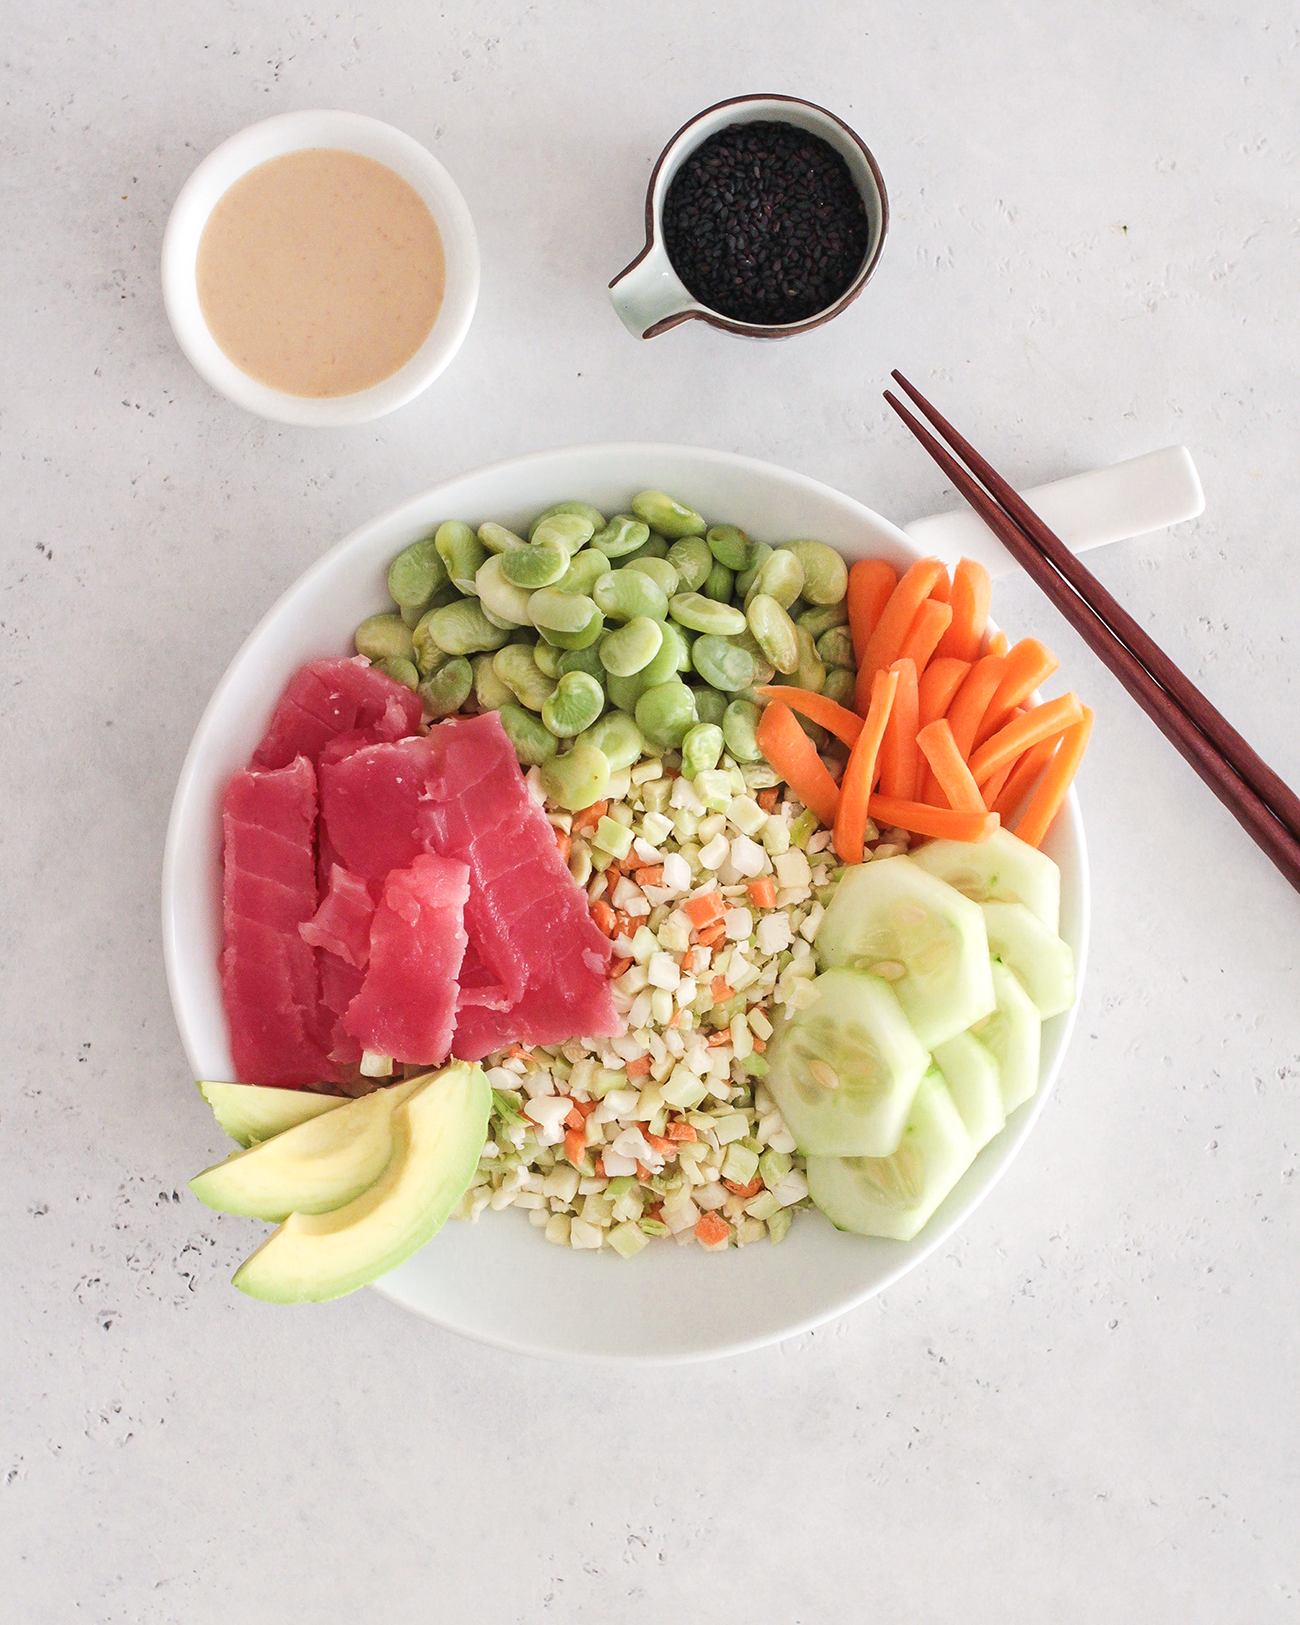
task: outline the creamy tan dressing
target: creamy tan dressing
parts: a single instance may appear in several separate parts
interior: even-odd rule
[[[207,222],[197,251],[196,278],[202,313],[220,349],[247,375],[280,391],[297,396],[330,397],[355,393],[390,377],[416,353],[434,325],[445,291],[445,259],[439,231],[428,207],[408,183],[383,164],[349,151],[315,148],[268,160],[243,176],[220,198]]]

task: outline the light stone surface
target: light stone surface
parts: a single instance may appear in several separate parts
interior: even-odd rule
[[[881,1298],[824,1331],[731,1363],[612,1376],[539,1365],[455,1340],[366,1293],[318,1311],[268,1312],[226,1285],[253,1232],[199,1210],[183,1182],[224,1144],[188,1083],[159,961],[158,881],[168,802],[189,736],[226,662],[281,589],[354,525],[445,475],[541,446],[613,438],[679,439],[744,451],[809,472],[903,521],[953,502],[879,398],[889,368],[902,365],[1022,485],[1182,441],[1195,452],[1209,500],[1201,521],[1093,556],[1106,580],[1285,776],[1300,781],[1295,465],[1300,404],[1300,129],[1296,11],[1283,5],[795,3],[310,4],[4,3],[0,309],[2,1010],[11,1050],[0,1110],[4,1333],[0,1347],[0,1610],[15,1625],[397,1620],[633,1622],[740,1612],[760,1620],[1287,1622],[1300,1608],[1296,1384],[1300,902],[1026,582],[1001,584],[994,611],[1012,632],[1047,637],[1099,718],[1082,785],[1095,869],[1093,959],[1077,1036],[1055,1096],[1024,1154],[950,1247]],[[483,299],[464,351],[427,396],[377,425],[333,434],[266,426],[214,396],[182,360],[162,313],[156,265],[168,207],[198,158],[254,118],[319,105],[383,116],[428,144],[462,185],[482,237]],[[697,324],[639,345],[616,322],[604,284],[640,247],[643,188],[655,153],[686,116],[728,94],[773,88],[806,95],[847,115],[877,153],[892,196],[892,237],[867,295],[831,328],[775,347],[737,342]]]

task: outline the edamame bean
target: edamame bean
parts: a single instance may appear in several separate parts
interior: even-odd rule
[[[722,729],[727,750],[737,762],[746,763],[762,760],[762,753],[757,742],[756,734],[761,715],[759,706],[749,701],[737,700],[727,706],[722,723]]]
[[[602,751],[591,745],[578,742],[568,753],[552,755],[541,767],[542,787],[549,798],[565,809],[576,812],[584,809],[603,797],[609,784],[610,766]]]
[[[413,633],[416,662],[423,675],[427,676],[433,667],[425,665],[429,655],[435,649],[445,655],[463,655],[499,649],[509,642],[509,632],[490,624],[477,600],[470,597],[429,612],[421,621]],[[422,659],[422,643],[427,652]]]
[[[710,528],[706,537],[707,544],[715,560],[733,572],[743,571],[748,567],[751,545],[745,533],[738,528],[730,525],[721,525]]]
[[[836,667],[828,671],[822,690],[823,695],[839,704],[852,707],[856,686],[856,677],[853,670],[842,667]]]
[[[507,528],[491,521],[480,524],[477,534],[478,539],[490,554],[498,555],[512,549],[526,545],[523,538]]]
[[[636,722],[649,744],[663,748],[676,748],[680,745],[690,727],[697,722],[693,692],[679,678],[647,689],[637,702],[635,712]]]
[[[604,754],[613,772],[632,767],[646,750],[646,742],[633,717],[620,710],[605,714],[579,736],[579,742],[594,746]]]
[[[648,576],[638,571],[624,570],[610,570],[601,576],[592,587],[591,596],[607,618],[624,621],[642,617],[658,622],[667,618],[668,598],[659,585]]]
[[[634,714],[637,702],[650,685],[645,679],[650,667],[645,667],[642,671],[627,677],[606,673],[606,687],[610,701],[621,713]]]
[[[659,586],[667,599],[679,590],[680,584],[678,573],[668,559],[647,556],[634,558],[624,564],[621,568],[645,575]]]
[[[697,593],[676,594],[670,601],[670,614],[682,625],[695,631],[723,636],[735,635],[745,630],[746,620],[742,611],[729,604],[714,601]]]
[[[665,659],[667,650],[671,649],[675,670],[685,673],[691,670],[690,650],[692,641],[697,634],[686,632],[672,620],[663,622]]]
[[[427,607],[432,596],[448,579],[446,567],[436,548],[434,536],[429,536],[412,543],[395,557],[390,565],[387,580],[390,595],[399,608]]]
[[[695,700],[696,710],[700,723],[720,726],[729,702],[727,695],[710,687],[695,686],[692,690]]]
[[[555,647],[566,650],[582,649],[596,643],[601,637],[604,630],[604,618],[600,610],[593,605],[591,616],[586,625],[576,632],[568,633],[548,628],[539,628],[545,641]]]
[[[589,596],[596,580],[609,570],[609,562],[605,555],[598,551],[589,549],[577,554],[566,573],[554,590],[568,594]]]
[[[748,625],[745,630],[732,640],[739,646],[747,650],[753,658],[755,667],[755,687],[771,682],[775,674],[775,667],[763,651]]]
[[[475,656],[471,664],[474,677],[474,693],[481,711],[498,710],[505,704],[514,702],[514,695],[509,686],[502,681],[495,671],[494,665],[495,655],[485,653]]]
[[[848,572],[846,562],[835,549],[822,542],[809,539],[800,539],[781,544],[779,551],[788,551],[798,560],[803,572],[802,596],[812,605],[830,605],[843,600],[847,592]]]
[[[493,660],[494,671],[499,679],[506,684],[520,704],[535,712],[540,712],[544,703],[555,691],[556,681],[545,674],[537,664],[531,648],[511,643],[497,652]]]
[[[621,514],[615,516],[601,529],[592,536],[590,545],[608,558],[621,557],[639,550],[649,540],[650,530],[647,524],[631,515]]]
[[[581,671],[567,674],[561,678],[554,692],[541,708],[542,720],[551,733],[560,738],[574,738],[585,731],[599,718],[606,702],[603,687],[591,676]]]
[[[501,555],[501,573],[505,580],[513,586],[531,591],[554,585],[561,581],[570,567],[569,553],[563,548],[554,544],[538,544],[512,549]]]
[[[632,506],[634,513],[655,531],[667,538],[673,539],[704,534],[707,527],[704,519],[697,513],[661,491],[642,491],[633,499]]]
[[[410,659],[398,657],[388,657],[377,662],[377,668],[393,680],[413,689],[418,688],[420,680],[418,669]]]
[[[537,717],[523,707],[513,703],[505,703],[499,707],[498,714],[502,727],[510,741],[520,762],[526,766],[540,766],[555,755],[559,744]]]
[[[838,603],[806,609],[798,617],[798,622],[806,627],[814,639],[818,639],[827,631],[834,627],[849,624],[847,601],[842,599]]]
[[[697,536],[684,538],[675,542],[668,552],[667,561],[677,572],[683,591],[691,592],[698,591],[708,577],[714,562],[712,553],[704,540]]]
[[[794,673],[788,674],[791,685],[814,692],[820,692],[826,680],[826,669],[817,653],[814,642],[806,627],[796,624],[795,629],[799,647],[799,660]]]
[[[636,552],[624,555],[622,561],[624,566],[639,558],[654,557],[666,557],[669,550],[669,543],[663,536],[652,530],[648,541],[640,548]]]
[[[475,588],[482,608],[491,620],[513,627],[528,624],[532,619],[530,607],[533,594],[505,578],[503,571],[505,554],[490,556],[480,567],[475,576]]]
[[[532,655],[539,669],[549,678],[557,680],[563,673],[560,663],[562,653],[541,639],[532,644]]]
[[[434,721],[457,713],[469,696],[473,683],[473,672],[469,661],[462,656],[455,656],[446,662],[438,671],[421,682],[418,689],[426,710]]]
[[[530,541],[535,545],[560,546],[572,557],[585,546],[591,535],[589,517],[577,514],[556,514],[538,524],[530,534]]]
[[[544,522],[558,515],[571,515],[586,519],[592,526],[592,534],[601,530],[605,524],[604,516],[590,504],[580,501],[565,501],[547,508],[533,520],[529,528],[528,537],[530,541],[534,540],[537,531]]]
[[[691,652],[694,669],[713,687],[723,692],[734,693],[752,686],[754,677],[754,664],[752,656],[747,651],[728,639],[711,634],[703,634],[695,641]]]
[[[413,651],[413,631],[405,624],[399,614],[387,613],[369,617],[358,626],[354,634],[354,643],[357,653],[375,662],[388,658],[410,659]]]
[[[535,592],[528,598],[528,618],[542,630],[564,633],[576,633],[585,627],[598,607],[590,596],[565,593],[556,588],[546,588]]]
[[[479,540],[471,526],[461,521],[448,521],[441,525],[435,533],[435,547],[443,563],[450,581],[463,593],[473,593],[476,572],[488,555],[488,551]]]
[[[775,549],[765,561],[752,582],[747,595],[747,602],[760,593],[771,597],[784,609],[788,610],[799,596],[803,583],[802,567],[797,557],[787,550]]]
[[[749,565],[745,570],[737,573],[735,584],[735,592],[738,597],[745,598],[762,566],[774,550],[768,544],[751,542]]]
[[[724,736],[720,727],[710,723],[698,723],[690,728],[684,736],[681,747],[682,761],[681,770],[684,777],[693,778],[701,771],[709,771],[716,768],[724,747]]]
[[[557,675],[561,676],[572,671],[585,671],[604,685],[606,674],[599,657],[599,643],[582,649],[558,651],[558,668]]]
[[[625,677],[632,676],[646,667],[660,651],[663,641],[662,622],[643,616],[637,616],[605,637],[600,646],[600,658],[607,672],[614,676]]]
[[[847,627],[840,626],[829,629],[817,639],[815,645],[818,656],[829,667],[850,667],[854,665],[854,655],[851,635]]]
[[[749,627],[764,654],[776,669],[787,675],[795,671],[799,663],[799,643],[796,627],[780,604],[773,598],[763,593],[756,593],[750,599],[747,610]]]
[[[724,604],[729,604],[732,597],[734,579],[732,570],[715,561],[700,592],[703,597]]]

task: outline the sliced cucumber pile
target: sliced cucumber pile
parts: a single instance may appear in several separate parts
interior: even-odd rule
[[[977,1152],[999,1132],[1005,1123],[1006,1112],[1003,1100],[999,1065],[992,1052],[969,1033],[960,1034],[935,1048],[933,1059],[943,1078]]]
[[[974,1029],[973,1035],[990,1053],[998,1065],[1004,1112],[1008,1115],[1036,1093],[1040,1072],[1041,1019],[1036,1007],[1014,974],[999,960],[991,966],[998,1009]]]
[[[985,840],[975,843],[936,839],[910,855],[915,864],[978,903],[1007,902],[1025,904],[1053,934],[1059,930],[1060,872],[1053,860],[1000,827]]]
[[[990,953],[1014,972],[1045,1020],[1070,1008],[1075,998],[1073,956],[1068,945],[1046,926],[1023,904],[990,902],[983,905]]]

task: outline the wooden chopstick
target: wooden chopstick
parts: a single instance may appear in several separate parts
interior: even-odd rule
[[[1187,711],[1160,683],[1087,599],[1045,555],[1012,515],[957,461],[889,390],[884,398],[1012,554],[1162,732],[1290,882],[1300,892],[1300,840]],[[950,428],[904,379],[899,382],[946,436]],[[1235,738],[1228,724],[1179,672],[1183,683]],[[1036,528],[1046,532],[1064,556],[1078,563],[1058,539],[1034,516]],[[1090,584],[1093,577],[1080,565],[1081,576]],[[1010,491],[986,462],[983,467]],[[1267,770],[1285,791],[1283,782]],[[952,431],[955,444],[961,439]]]

